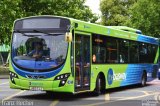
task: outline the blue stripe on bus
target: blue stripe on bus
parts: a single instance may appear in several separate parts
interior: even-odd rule
[[[155,38],[150,37],[148,36],[149,37],[142,35],[138,35],[138,36],[137,40],[143,42],[150,43],[158,45],[158,40]]]
[[[126,74],[125,72],[126,76],[126,80],[124,80],[121,82],[121,86],[123,86],[133,84],[140,83],[141,82],[141,78],[143,73],[143,70],[146,70],[147,73],[150,73],[150,76],[147,76],[147,81],[150,81],[154,79],[155,78],[152,78],[153,69],[154,70],[157,68],[155,66],[159,67],[157,66],[159,65],[145,64],[131,64],[129,65],[128,66],[126,70]]]

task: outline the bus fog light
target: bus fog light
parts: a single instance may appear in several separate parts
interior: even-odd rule
[[[64,86],[66,84],[66,80],[61,80],[59,84],[59,87]]]
[[[62,81],[62,84],[65,84],[65,81]]]

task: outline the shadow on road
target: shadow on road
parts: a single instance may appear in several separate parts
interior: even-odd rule
[[[83,99],[88,98],[95,97],[96,99],[96,97],[93,92],[89,92],[77,94],[73,95],[74,94],[62,93],[53,93],[53,92],[49,94],[48,94],[45,92],[41,92],[36,94],[35,93],[30,95],[26,94],[28,95],[24,95],[16,96],[16,98],[21,99],[36,100],[46,100],[50,101],[51,99],[51,101],[55,100],[64,101],[70,101],[77,100],[83,98]],[[130,90],[134,89],[133,90],[138,88],[142,88],[141,86],[137,85],[133,85],[129,86],[121,87],[105,90],[107,91],[103,94],[100,95],[102,96],[106,94],[109,93],[111,94],[112,93],[124,91]],[[147,84],[146,88],[147,87],[152,85],[151,84]],[[33,91],[28,91],[31,92],[35,92]]]
[[[144,87],[139,84],[134,84],[136,85],[132,85],[120,87],[108,89],[107,88],[106,93],[110,93],[111,94],[112,93],[124,91],[137,89],[140,88],[146,88],[150,86],[152,86],[152,84],[148,84],[145,86]]]
[[[54,101],[52,100],[66,101],[70,101],[82,98],[85,98],[94,97],[93,93],[91,92],[77,94],[73,95],[75,94],[61,93],[54,93],[56,92],[48,94],[45,92],[43,92],[41,93],[28,95],[16,96],[16,98],[27,99],[33,100],[31,99],[37,100],[35,99],[40,100],[50,100]]]

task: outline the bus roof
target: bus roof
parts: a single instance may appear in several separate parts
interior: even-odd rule
[[[79,31],[89,33],[99,34],[109,36],[125,39],[127,39],[137,41],[148,43],[155,44],[159,45],[158,44],[158,38],[147,36],[142,34],[142,32],[140,30],[124,26],[105,26],[96,24],[83,21],[71,18],[59,16],[46,15],[42,15],[40,16],[33,16],[20,19],[16,20],[16,21],[30,18],[41,17],[53,17],[69,19],[71,22],[71,24],[76,23],[78,24],[78,28],[77,26],[76,31]]]
[[[139,30],[124,26],[104,26],[96,24],[91,23],[78,20],[70,18],[70,19],[72,22],[73,23],[78,23],[78,28],[77,26],[76,30],[81,31],[83,31],[87,33],[87,32],[90,33],[99,34],[113,37],[125,39],[131,40],[138,41],[146,43],[149,43],[158,45],[159,43],[158,38],[153,37],[149,36],[143,35],[141,31]]]
[[[137,29],[132,28],[125,26],[107,26],[108,28],[112,28],[119,29],[125,31],[131,32],[139,34],[142,34],[142,31]]]

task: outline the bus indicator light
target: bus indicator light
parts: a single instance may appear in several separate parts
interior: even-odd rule
[[[73,84],[73,81],[72,80],[68,80],[68,84]]]

